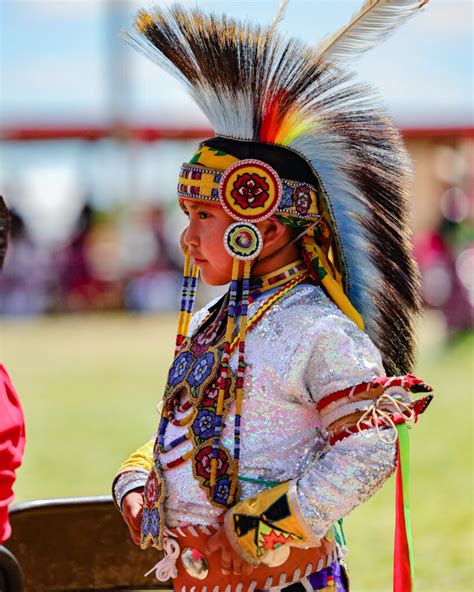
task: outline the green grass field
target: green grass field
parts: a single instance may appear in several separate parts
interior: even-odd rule
[[[72,316],[2,323],[2,357],[21,396],[26,414],[28,441],[24,464],[19,473],[16,488],[16,501],[38,498],[104,494],[109,493],[111,480],[120,461],[152,433],[159,419],[155,408],[160,399],[166,372],[171,358],[175,317],[107,316]],[[418,592],[468,591],[473,591],[472,440],[473,351],[474,335],[469,335],[446,349],[439,348],[430,330],[425,328],[417,373],[434,386],[439,395],[412,432],[412,517]],[[385,592],[391,589],[394,510],[394,484],[392,479],[376,496],[346,520],[346,532],[350,550],[348,558],[353,592]]]

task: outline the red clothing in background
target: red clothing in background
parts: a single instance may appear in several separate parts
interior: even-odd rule
[[[7,372],[2,364],[0,364],[0,544],[10,536],[11,530],[8,518],[8,506],[13,500],[13,484],[15,480],[15,471],[21,464],[25,443],[25,430],[23,412],[17,395]]]

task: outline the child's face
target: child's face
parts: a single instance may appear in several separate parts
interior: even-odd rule
[[[209,285],[223,285],[231,281],[233,258],[225,251],[223,240],[225,231],[234,220],[220,207],[189,200],[181,200],[181,208],[189,219],[189,224],[184,234],[183,238],[195,265],[199,267],[202,280]]]

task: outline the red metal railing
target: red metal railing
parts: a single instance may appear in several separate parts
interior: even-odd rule
[[[15,127],[0,129],[0,140],[7,141],[28,141],[74,139],[89,141],[95,141],[107,138],[115,138],[125,140],[135,140],[145,142],[152,142],[160,140],[191,139],[197,139],[209,137],[213,135],[212,129],[206,127],[196,128],[162,127],[130,127],[117,125],[111,127],[89,126],[49,127],[43,126]],[[474,138],[474,127],[453,127],[421,128],[405,128],[401,130],[406,139],[426,138],[459,137],[467,137]]]

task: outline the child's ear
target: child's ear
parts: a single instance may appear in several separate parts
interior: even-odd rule
[[[264,245],[270,245],[280,241],[284,236],[288,233],[289,227],[274,219],[267,219],[258,224],[259,229],[263,237]]]

